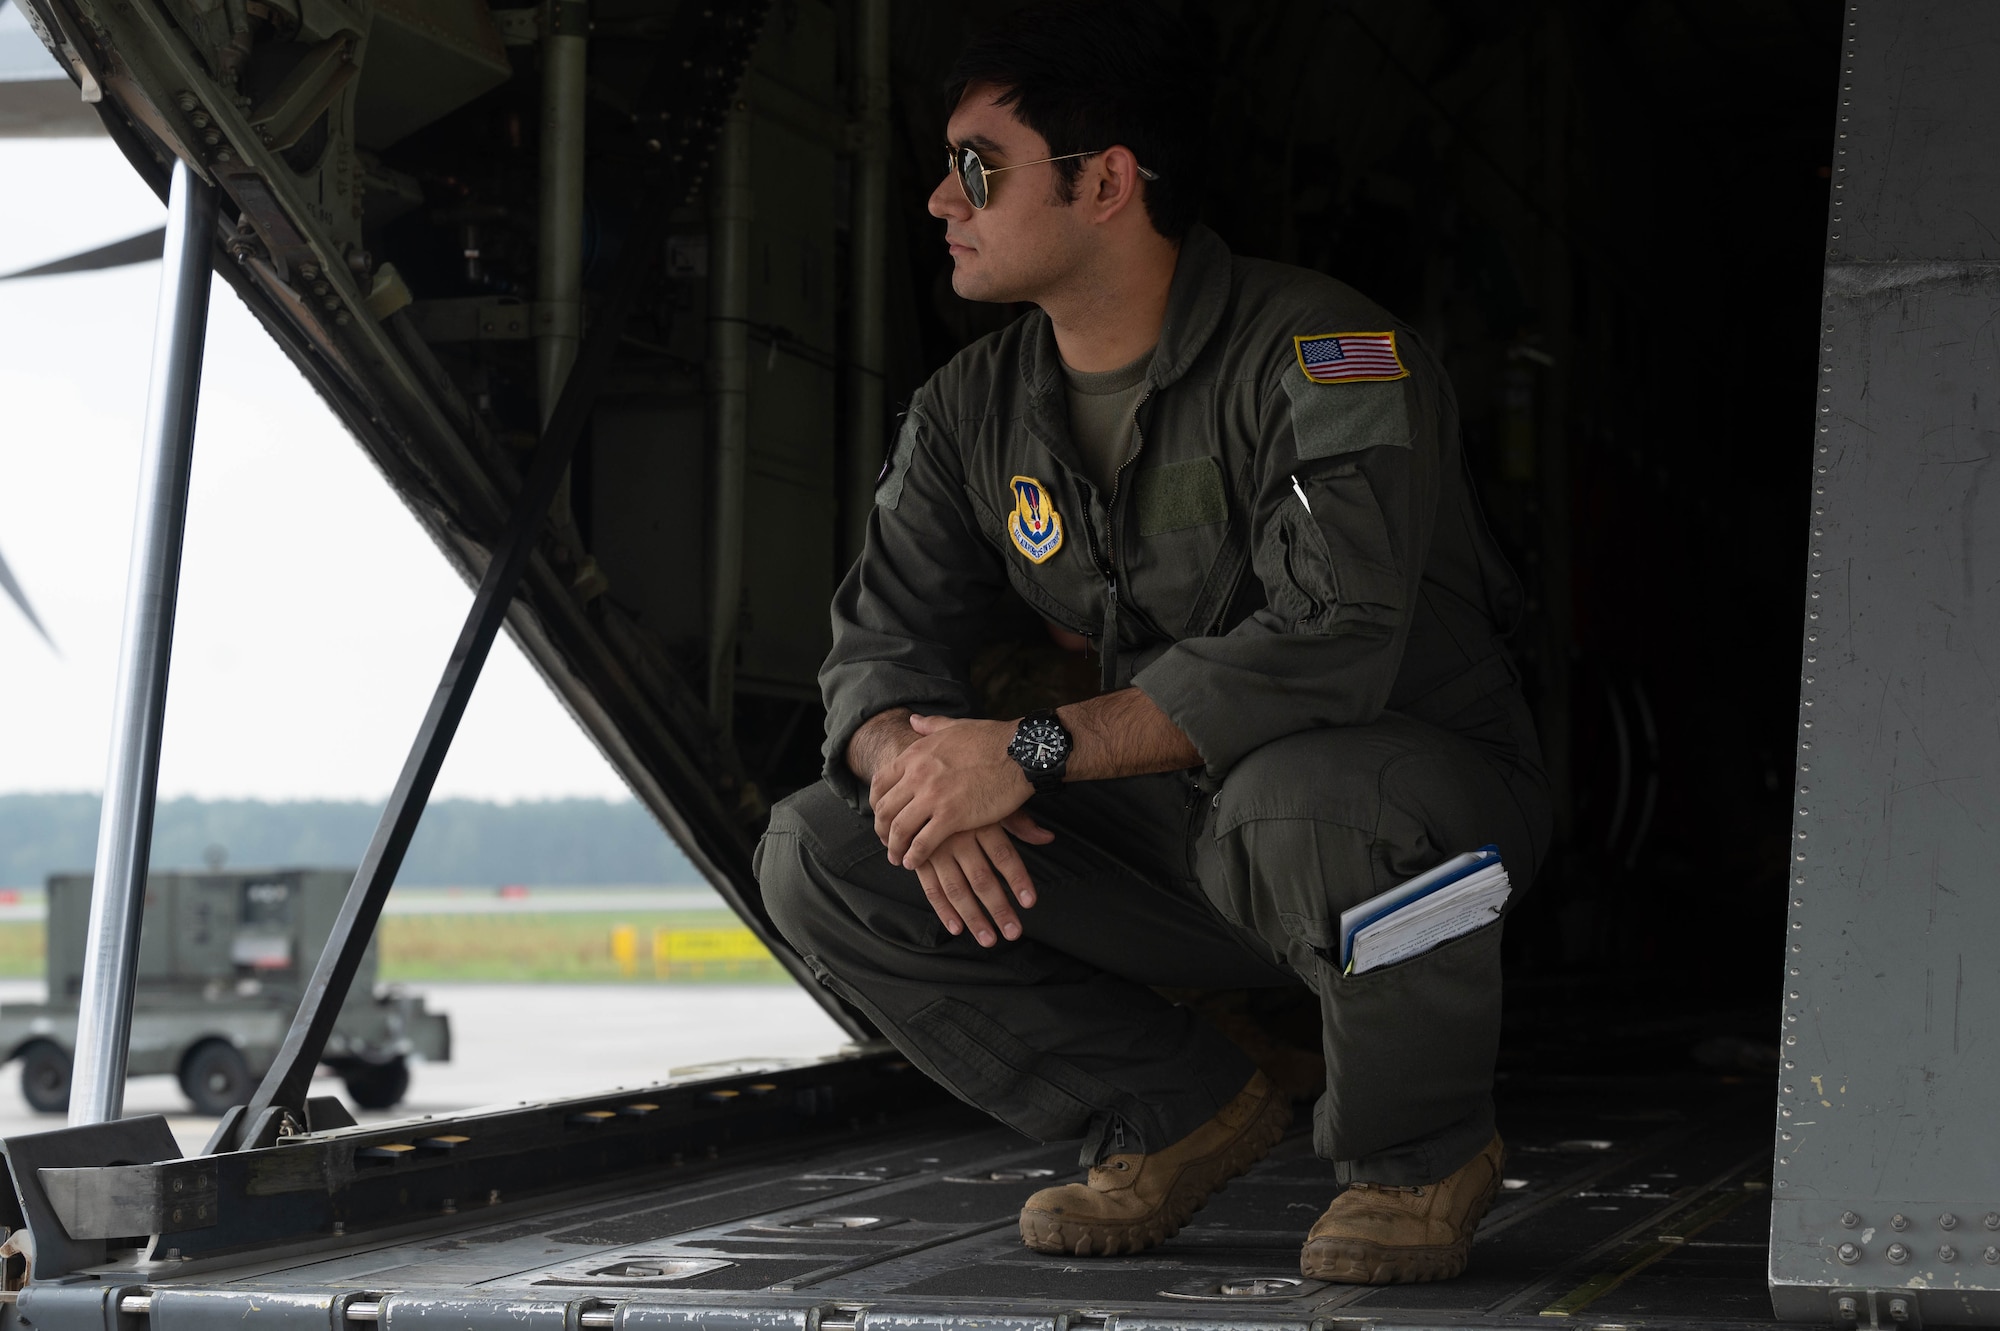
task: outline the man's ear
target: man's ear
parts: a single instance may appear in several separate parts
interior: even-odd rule
[[[1127,148],[1115,145],[1091,159],[1094,201],[1099,213],[1099,220],[1107,221],[1129,207],[1143,206],[1140,196],[1141,181],[1136,156]]]

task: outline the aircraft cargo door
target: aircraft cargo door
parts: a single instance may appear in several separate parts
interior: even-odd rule
[[[1787,935],[1770,1283],[1781,1318],[1874,1324],[2000,1324],[2000,1043],[2000,891],[1994,890],[1995,827],[2000,825],[2000,598],[2000,490],[1989,482],[2000,425],[2000,242],[1993,225],[2000,216],[2000,9],[1976,0],[1849,7],[1843,41],[1815,414],[1790,913]]]

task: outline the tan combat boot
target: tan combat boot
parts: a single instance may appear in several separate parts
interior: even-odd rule
[[[1291,1119],[1290,1101],[1277,1094],[1261,1071],[1215,1117],[1179,1141],[1157,1152],[1114,1155],[1090,1171],[1086,1184],[1068,1184],[1039,1191],[1029,1198],[1019,1215],[1022,1242],[1038,1251],[1086,1256],[1141,1252],[1175,1235],[1212,1194],[1249,1169],[1279,1141]]]
[[[1307,1277],[1346,1283],[1369,1284],[1413,1283],[1449,1279],[1461,1273],[1467,1264],[1473,1234],[1500,1189],[1503,1147],[1497,1134],[1478,1156],[1439,1183],[1413,1188],[1357,1182],[1339,1195],[1311,1229],[1301,1255],[1301,1271]]]

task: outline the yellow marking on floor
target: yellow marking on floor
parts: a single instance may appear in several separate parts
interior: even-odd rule
[[[1702,1205],[1668,1221],[1673,1227],[1672,1242],[1659,1240],[1640,1248],[1622,1269],[1597,1273],[1540,1312],[1541,1316],[1558,1317],[1572,1316],[1643,1270],[1685,1245],[1690,1238],[1723,1218],[1742,1204],[1750,1194],[1740,1188],[1717,1196]]]

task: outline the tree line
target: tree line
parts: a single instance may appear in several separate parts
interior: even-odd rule
[[[698,883],[702,879],[647,810],[631,801],[565,799],[507,804],[449,798],[429,805],[397,880],[411,886],[585,885]],[[363,801],[268,801],[178,799],[162,800],[156,808],[151,864],[161,870],[201,869],[218,857],[231,868],[350,867],[358,864],[380,815],[381,805]],[[54,872],[90,871],[94,863],[101,799],[90,793],[0,794],[0,888],[39,885]]]

